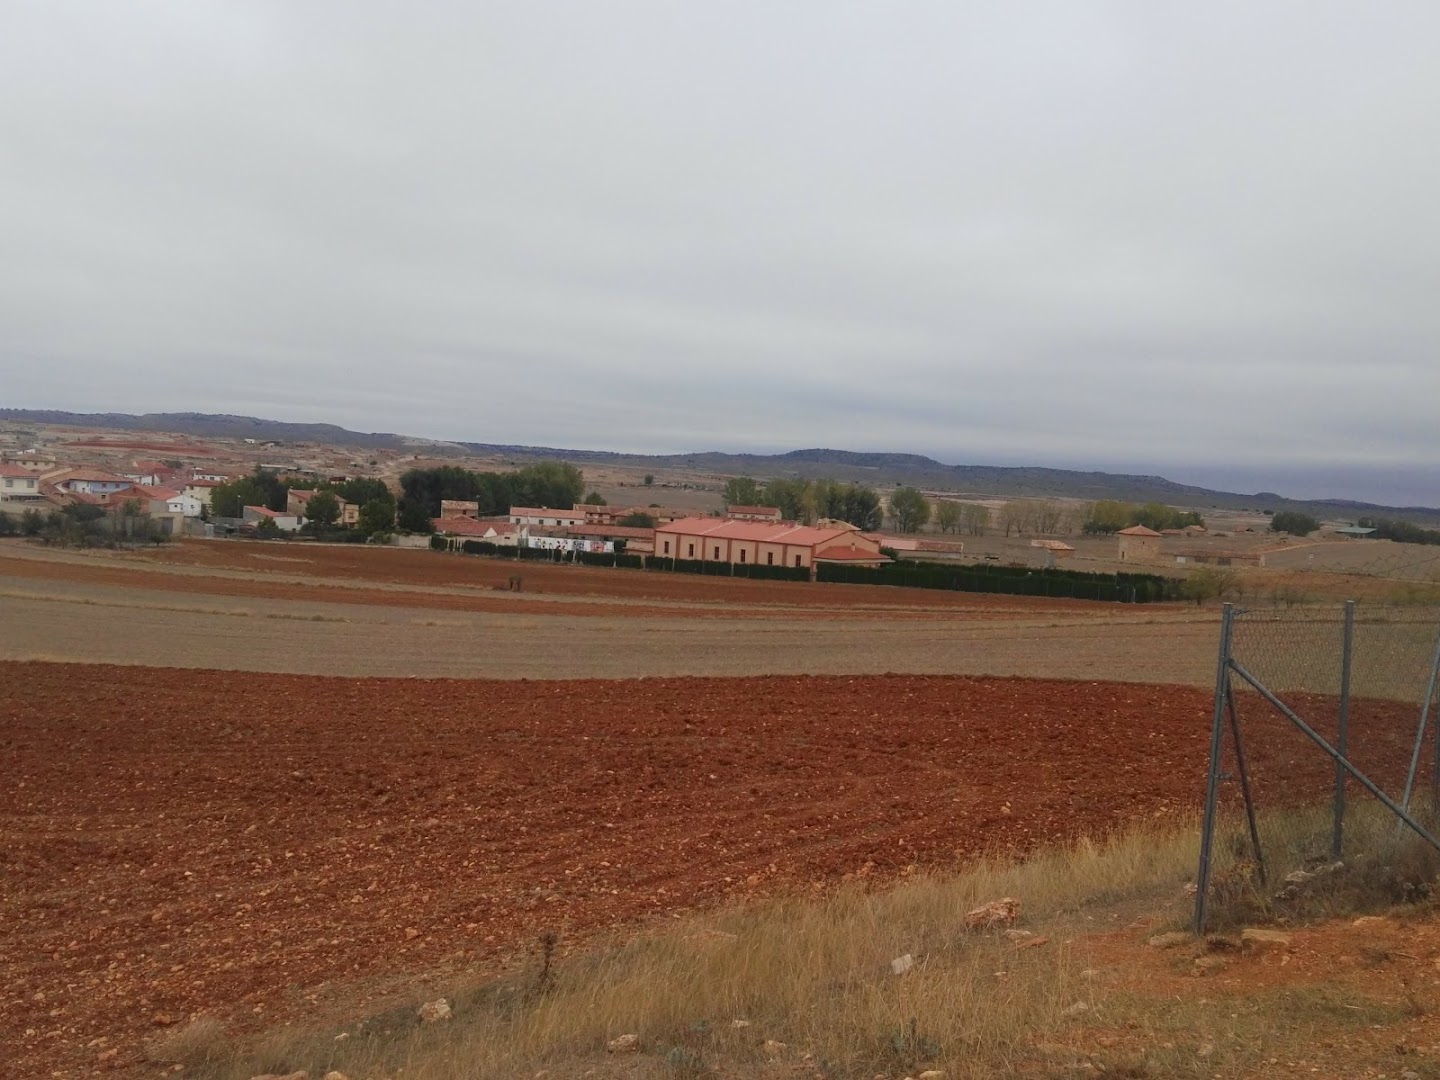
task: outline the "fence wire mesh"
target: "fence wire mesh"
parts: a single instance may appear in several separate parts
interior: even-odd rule
[[[1227,608],[1217,671],[1215,729],[1196,915],[1197,931],[1259,918],[1303,917],[1375,903],[1401,902],[1427,895],[1440,863],[1432,838],[1440,830],[1435,699],[1440,657],[1440,608],[1366,608],[1352,604],[1313,608],[1250,610]]]

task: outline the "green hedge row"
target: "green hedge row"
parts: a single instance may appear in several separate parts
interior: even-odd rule
[[[648,558],[646,565],[651,569],[714,576],[729,576],[768,580],[808,581],[810,576],[809,569],[752,563],[748,564],[733,564],[726,562],[678,559],[652,556]]]
[[[1104,574],[1067,570],[978,565],[958,567],[935,563],[905,562],[874,568],[828,564],[821,564],[818,569],[817,580],[844,583],[888,585],[996,594],[1041,596],[1129,603],[1143,603],[1179,599],[1180,581],[1158,575],[1120,573]]]
[[[876,568],[821,563],[817,569],[817,580],[827,582],[881,585],[995,594],[1040,596],[1128,603],[1144,603],[1179,599],[1180,580],[1157,575],[1129,573],[1105,574],[1054,568],[1037,569],[984,564],[963,566],[907,560]],[[578,552],[574,560],[586,565],[773,580],[806,581],[811,576],[808,568],[679,559],[612,553]],[[499,556],[535,561],[560,561],[571,556],[547,550],[501,546],[487,541],[465,540],[460,547],[465,554]],[[432,537],[431,547],[441,551],[448,545],[442,537]]]

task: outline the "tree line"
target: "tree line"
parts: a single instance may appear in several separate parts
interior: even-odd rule
[[[314,490],[319,493],[307,505],[307,528],[314,533],[332,530],[340,519],[340,499],[359,506],[359,520],[355,529],[361,535],[370,536],[387,532],[394,528],[397,508],[395,497],[384,482],[376,478],[360,478],[337,482],[306,477],[283,476],[257,468],[253,474],[216,486],[211,493],[210,513],[217,517],[241,518],[245,506],[258,506],[279,512],[286,510],[290,490]]]
[[[291,489],[317,491],[306,507],[307,528],[321,532],[335,528],[341,514],[340,500],[360,506],[357,533],[368,536],[398,528],[407,532],[432,533],[433,519],[439,517],[443,500],[475,501],[482,516],[506,514],[515,505],[568,508],[579,501],[584,490],[582,473],[576,467],[559,461],[545,461],[511,472],[480,472],[453,465],[409,470],[401,476],[398,498],[381,479],[365,478],[334,482],[307,477],[285,476],[262,470],[214,488],[211,500],[212,513],[221,517],[240,517],[246,504],[284,512]]]
[[[777,478],[762,484],[750,477],[733,477],[725,484],[724,499],[727,506],[757,505],[778,507],[784,519],[809,525],[821,519],[833,519],[847,522],[864,531],[881,528],[884,517],[881,496],[871,487],[826,480],[807,480],[799,478]]]
[[[1041,498],[1010,499],[993,509],[979,502],[927,497],[917,487],[901,486],[892,491],[887,504],[873,488],[824,480],[781,478],[762,483],[750,477],[735,477],[726,482],[723,495],[727,505],[765,505],[779,508],[784,519],[810,524],[823,518],[837,519],[867,530],[879,529],[887,522],[899,533],[914,533],[932,524],[941,533],[981,536],[992,526],[1006,535],[1056,536],[1076,533],[1109,534],[1137,524],[1160,531],[1205,524],[1201,514],[1155,503],[1138,505],[1107,499],[1086,505]]]
[[[505,515],[514,505],[568,509],[580,501],[584,490],[584,475],[575,466],[559,461],[543,461],[512,472],[478,472],[454,466],[410,470],[400,477],[402,491],[398,511],[400,528],[413,532],[431,532],[433,519],[439,517],[442,501],[458,500],[478,502],[480,516]]]
[[[1167,505],[1153,502],[1139,505],[1113,500],[1099,500],[1091,506],[1081,530],[1090,535],[1107,535],[1138,525],[1158,531],[1204,525],[1204,518],[1196,511],[1182,511]]]
[[[1440,544],[1440,530],[1426,529],[1409,522],[1391,519],[1367,517],[1362,517],[1358,523],[1359,527],[1376,529],[1372,537],[1379,539],[1387,539],[1397,542],[1430,545]]]

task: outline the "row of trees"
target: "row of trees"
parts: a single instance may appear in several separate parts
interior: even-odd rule
[[[928,499],[915,487],[901,486],[890,495],[888,518],[893,528],[902,533],[917,532],[932,523],[939,532],[980,536],[993,525],[1006,535],[1067,535],[1080,530],[1093,534],[1108,534],[1138,524],[1158,530],[1205,524],[1201,515],[1156,503],[1137,505],[1107,499],[1085,506],[1045,499],[1025,498],[1008,500],[993,512],[984,504],[946,499]],[[726,482],[723,494],[727,505],[765,505],[779,507],[784,518],[809,524],[821,518],[839,519],[867,530],[881,528],[887,516],[881,498],[873,488],[824,480],[781,478],[762,483],[750,477],[734,477]]]
[[[1440,544],[1440,530],[1426,529],[1409,522],[1380,518],[1363,517],[1358,521],[1361,528],[1375,528],[1374,539],[1387,539],[1398,542],[1431,545]]]
[[[412,532],[431,532],[433,519],[439,516],[442,501],[453,500],[477,501],[481,515],[507,514],[513,505],[569,508],[580,501],[584,490],[584,477],[579,469],[567,463],[556,461],[544,461],[510,473],[478,472],[454,466],[410,470],[400,477],[402,493],[399,503],[399,527]]]
[[[310,500],[306,509],[307,527],[312,532],[324,532],[335,528],[340,519],[342,500],[359,506],[358,531],[368,537],[394,529],[397,510],[395,497],[384,481],[374,478],[360,478],[334,483],[323,480],[290,476],[283,477],[257,468],[255,473],[213,488],[211,498],[211,513],[217,516],[235,518],[242,516],[244,505],[261,506],[276,511],[285,511],[290,489],[315,490],[319,493]]]
[[[762,484],[750,477],[732,477],[726,484],[723,495],[727,505],[762,505],[778,507],[785,519],[811,524],[820,519],[842,520],[864,530],[879,529],[883,523],[884,517],[881,496],[872,488],[858,484],[849,484],[828,480],[807,480],[800,478],[778,478]]]
[[[475,501],[482,515],[505,514],[515,505],[568,508],[580,501],[585,488],[581,470],[564,462],[544,461],[510,473],[478,472],[454,466],[410,470],[400,477],[401,494],[398,500],[382,479],[366,478],[334,483],[306,477],[283,476],[257,469],[253,474],[216,487],[212,492],[211,511],[219,517],[241,517],[245,505],[261,506],[277,511],[285,510],[291,489],[317,490],[306,507],[307,528],[321,532],[335,528],[341,516],[340,501],[360,505],[358,531],[367,536],[397,528],[422,534],[432,531],[432,520],[440,515],[443,500]],[[603,504],[603,499],[594,491],[585,498]]]
[[[1113,500],[1099,500],[1091,506],[1082,527],[1085,533],[1107,535],[1137,525],[1160,531],[1167,529],[1181,529],[1191,526],[1204,526],[1204,519],[1198,512],[1182,511],[1170,506],[1154,502],[1139,505]]]

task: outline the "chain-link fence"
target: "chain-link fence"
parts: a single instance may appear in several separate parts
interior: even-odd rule
[[[1197,931],[1260,918],[1301,917],[1427,896],[1440,865],[1440,798],[1440,741],[1436,737],[1437,676],[1440,672],[1440,609],[1365,608],[1351,604],[1318,608],[1243,610],[1227,604],[1222,625],[1209,776],[1195,919]]]

